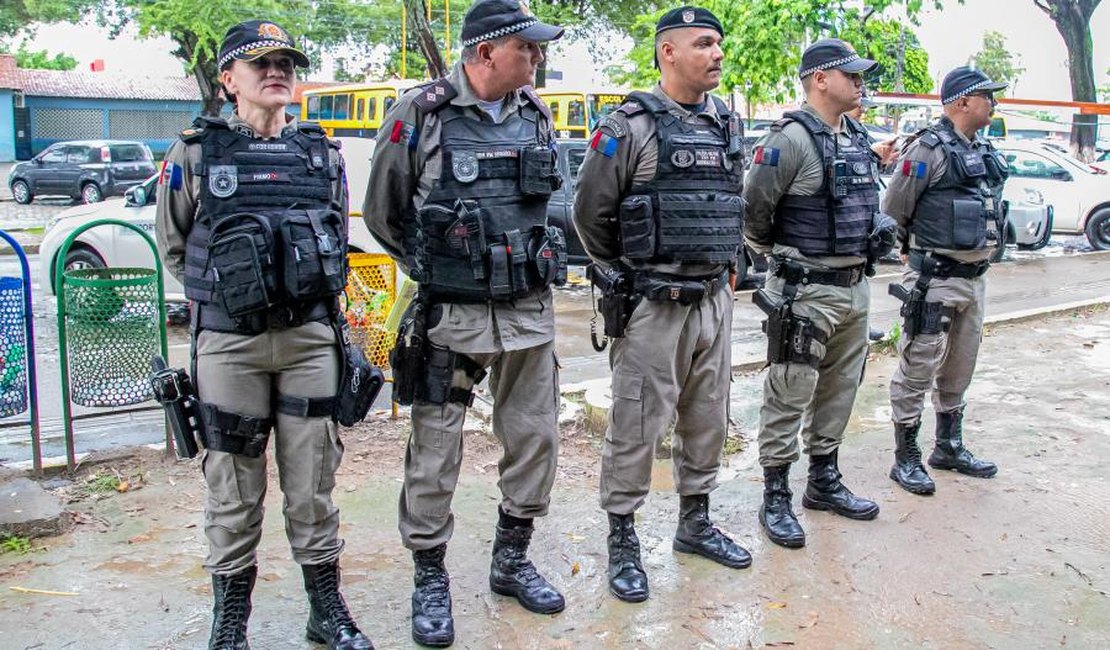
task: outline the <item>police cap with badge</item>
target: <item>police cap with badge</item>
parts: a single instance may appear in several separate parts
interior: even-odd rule
[[[819,40],[807,47],[802,56],[799,71],[799,78],[803,79],[816,72],[832,69],[837,69],[850,74],[863,73],[871,71],[878,65],[876,61],[860,57],[851,45],[842,40],[834,38],[828,38]]]
[[[461,34],[462,46],[469,47],[485,41],[507,36],[515,36],[526,41],[539,43],[558,39],[564,34],[564,28],[542,23],[529,10],[526,3],[516,0],[477,0],[466,13]]]
[[[291,57],[296,66],[307,68],[310,64],[308,57],[298,48],[287,31],[272,21],[250,20],[231,26],[227,31],[221,44],[218,57],[218,68],[223,71],[236,60],[250,62],[272,52],[283,52]]]

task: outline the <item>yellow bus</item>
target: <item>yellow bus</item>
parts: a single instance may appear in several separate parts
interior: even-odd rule
[[[301,103],[301,119],[319,123],[331,137],[345,136],[350,137],[375,138],[380,129],[388,109],[405,90],[424,82],[417,80],[404,80],[390,82],[357,84],[310,89],[303,92]]]
[[[602,118],[623,104],[628,94],[626,90],[575,91],[567,89],[551,89],[545,88],[536,90],[551,109],[554,127],[558,137],[566,139],[587,139]]]

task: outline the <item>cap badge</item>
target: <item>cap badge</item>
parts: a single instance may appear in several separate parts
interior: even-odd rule
[[[291,40],[285,32],[279,27],[272,23],[264,23],[259,24],[258,33],[259,37],[277,40],[287,41]]]
[[[687,10],[682,13],[682,18],[683,22],[688,24],[694,22],[695,18],[695,14],[693,10]]]

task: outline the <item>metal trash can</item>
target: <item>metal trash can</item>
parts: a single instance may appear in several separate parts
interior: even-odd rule
[[[24,296],[24,282],[22,278],[8,277],[0,277],[0,418],[6,418],[21,414],[28,409],[29,397],[27,376],[28,362],[25,303]]]

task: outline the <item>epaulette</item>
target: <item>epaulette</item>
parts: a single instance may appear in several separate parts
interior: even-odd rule
[[[185,129],[180,132],[180,136],[181,140],[187,143],[195,142],[200,140],[206,130],[229,130],[229,126],[225,120],[221,118],[206,116],[201,115],[195,118],[190,128]]]
[[[632,117],[645,111],[645,109],[642,104],[633,101],[631,102],[627,102],[618,107],[615,111],[623,114],[627,117]]]
[[[921,144],[930,148],[934,148],[940,144],[941,144],[941,137],[935,132],[928,128],[920,130],[916,134],[916,140],[922,143]]]
[[[444,77],[426,85],[418,86],[419,92],[414,99],[414,103],[422,114],[428,114],[436,111],[458,95],[457,91]]]
[[[646,109],[654,113],[664,113],[668,112],[666,107],[660,99],[649,93],[641,91],[634,91],[628,94],[628,101],[637,102]]]
[[[321,127],[317,122],[302,121],[298,123],[298,130],[307,135],[314,137],[326,136],[327,134],[323,127]]]
[[[790,117],[784,117],[771,123],[770,129],[777,132],[781,132],[787,125],[795,121],[797,121]]]
[[[553,122],[553,119],[550,108],[544,100],[542,99],[530,84],[521,88],[522,93],[527,100],[541,113],[545,116],[549,124]]]

